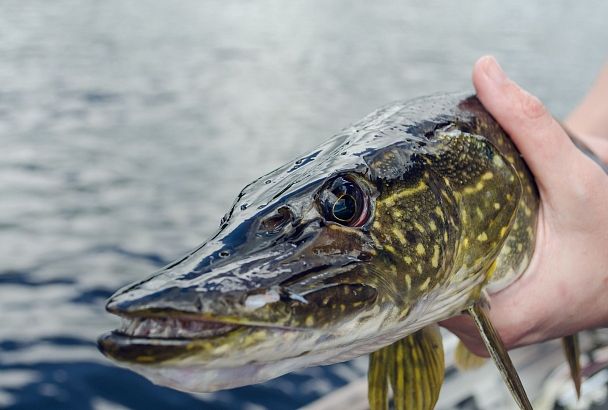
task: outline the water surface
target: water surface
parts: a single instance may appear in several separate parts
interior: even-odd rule
[[[326,368],[310,368],[261,385],[199,397],[154,386],[141,377],[112,365],[97,352],[94,342],[98,334],[116,326],[116,319],[103,312],[104,300],[119,287],[152,272],[197,245],[212,232],[242,185],[323,141],[343,127],[389,101],[436,92],[470,89],[470,69],[477,56],[493,52],[512,76],[541,97],[559,117],[568,112],[582,96],[608,53],[608,3],[597,0],[579,4],[555,0],[550,7],[521,0],[509,2],[487,1],[429,3],[425,2],[282,1],[184,0],[178,2],[66,0],[46,1],[6,0],[0,3],[0,346],[0,407],[60,409],[145,409],[177,407],[220,409],[296,408],[365,373],[365,360]]]

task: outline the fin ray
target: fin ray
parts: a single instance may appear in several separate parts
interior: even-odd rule
[[[388,353],[387,348],[384,348],[370,354],[368,376],[368,399],[370,407],[370,410],[388,410],[388,378],[387,374],[389,363],[387,359]]]
[[[388,410],[388,387],[389,381],[393,392],[393,402],[395,410],[432,410],[437,401],[443,381],[445,368],[442,339],[437,325],[431,325],[371,354],[368,375],[368,399],[371,410]]]
[[[510,392],[520,409],[529,410],[533,410],[531,404],[515,368],[501,339],[489,319],[484,308],[480,302],[467,309],[468,313],[472,316],[479,331],[483,341]]]
[[[390,380],[393,391],[395,410],[432,410],[438,399],[444,376],[444,355],[441,335],[437,326],[433,325],[422,329],[388,347],[393,350],[394,362],[394,370],[390,376]]]
[[[581,378],[582,380],[580,361],[580,351],[578,338],[578,334],[574,334],[562,338],[562,343],[565,355],[569,366],[570,372],[574,385],[576,392],[578,398],[580,398],[581,392]]]

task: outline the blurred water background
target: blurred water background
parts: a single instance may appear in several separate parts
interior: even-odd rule
[[[341,128],[387,102],[435,92],[469,89],[471,65],[481,54],[494,53],[510,75],[542,98],[558,117],[566,114],[582,96],[608,54],[608,2],[598,0],[582,2],[474,1],[466,2],[307,0],[290,1],[188,0],[175,1],[71,0],[39,1],[1,0],[0,13],[0,407],[15,409],[163,409],[172,407],[222,409],[285,409],[299,407],[365,373],[365,361],[303,370],[267,383],[209,395],[192,395],[154,386],[136,374],[114,367],[97,352],[94,341],[98,334],[116,326],[117,320],[104,312],[104,300],[116,289],[159,268],[206,239],[243,185],[326,139]]]

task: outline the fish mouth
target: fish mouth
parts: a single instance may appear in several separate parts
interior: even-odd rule
[[[127,318],[123,317],[121,325],[115,332],[131,338],[163,339],[203,339],[222,335],[231,331],[239,326],[226,323],[187,318],[171,317],[141,317]]]
[[[130,316],[121,316],[121,323],[120,327],[99,337],[98,342],[98,348],[104,355],[114,360],[128,364],[156,364],[178,362],[185,358],[196,356],[212,361],[217,354],[218,349],[223,345],[240,344],[243,340],[254,339],[276,333],[295,332],[300,332],[305,330],[280,326],[240,323],[236,320],[222,320],[194,317],[188,315],[176,316],[174,311],[170,315]]]
[[[333,255],[325,258],[296,256],[293,260],[276,262],[276,253],[265,250],[243,254],[233,253],[235,260],[218,263],[211,270],[207,267],[200,272],[195,269],[198,262],[207,252],[164,269],[145,280],[121,289],[108,300],[105,310],[121,318],[122,322],[117,329],[102,335],[98,340],[98,347],[102,354],[126,367],[175,367],[196,366],[207,369],[234,369],[252,363],[258,365],[300,356],[316,349],[320,343],[329,344],[340,332],[349,318],[370,307],[376,300],[377,290],[362,283],[364,273],[352,255]]]
[[[195,364],[209,368],[236,367],[249,362],[262,363],[297,356],[314,348],[315,341],[324,334],[328,334],[327,340],[333,339],[347,318],[369,308],[376,300],[378,290],[367,285],[336,282],[319,283],[318,277],[323,278],[327,271],[343,274],[355,269],[355,263],[339,267],[320,266],[303,272],[306,280],[273,286],[269,289],[218,295],[206,298],[209,302],[206,309],[196,306],[196,301],[205,293],[197,293],[196,288],[166,288],[156,293],[130,295],[130,288],[119,292],[109,300],[105,309],[122,319],[119,328],[99,336],[98,347],[102,354],[124,366],[139,365],[185,366]],[[284,349],[294,342],[291,348]]]

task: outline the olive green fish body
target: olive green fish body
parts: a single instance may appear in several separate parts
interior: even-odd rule
[[[149,278],[120,290],[109,300],[107,310],[124,318],[123,327],[99,339],[102,352],[122,365],[132,368],[158,383],[189,391],[210,391],[264,381],[301,367],[340,361],[377,350],[432,324],[468,309],[482,298],[483,290],[496,291],[510,284],[525,268],[533,252],[538,197],[532,177],[509,139],[476,98],[459,95],[437,95],[388,105],[346,129],[306,155],[254,181],[242,190],[217,232],[204,244]],[[405,342],[392,350],[403,357],[425,351],[431,360],[439,360],[435,348],[414,337],[415,350],[407,351]]]

